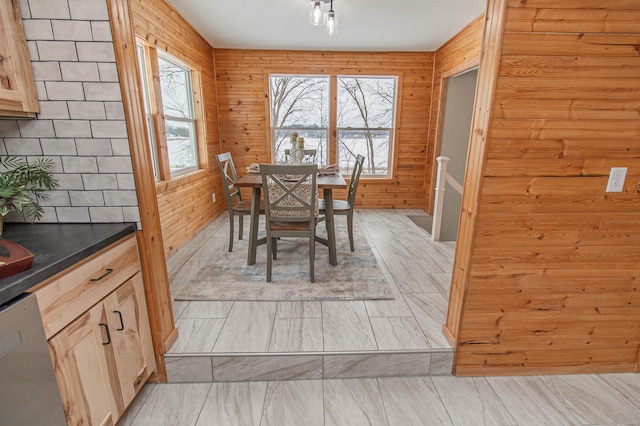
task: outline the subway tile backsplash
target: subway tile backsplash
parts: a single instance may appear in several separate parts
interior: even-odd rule
[[[24,156],[30,160],[46,157],[54,161],[54,173],[60,184],[58,189],[49,193],[49,198],[42,203],[46,211],[41,222],[80,223],[118,222],[127,221],[140,222],[127,132],[115,58],[106,0],[19,0],[41,110],[36,119],[0,119],[0,154]],[[19,215],[11,214],[6,220],[22,221]]]

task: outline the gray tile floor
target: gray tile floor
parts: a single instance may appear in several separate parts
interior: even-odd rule
[[[174,301],[174,311],[179,337],[169,354],[238,353],[261,353],[385,351],[452,349],[440,332],[446,316],[447,302],[455,245],[451,242],[432,242],[428,233],[414,224],[406,215],[424,213],[419,210],[359,210],[355,219],[363,230],[396,300],[297,302],[240,302]],[[228,218],[223,214],[167,261],[171,288],[183,286],[202,265],[201,255],[214,239],[228,241]],[[322,262],[323,248],[318,248],[316,262]],[[335,220],[346,220],[343,216]]]
[[[246,425],[250,426],[347,425],[603,425],[640,424],[640,374],[459,378],[447,375],[431,376],[218,382],[211,383],[206,372],[201,375],[205,383],[147,384],[118,424],[123,425]],[[181,338],[172,350],[193,353],[235,350],[241,351],[300,352],[333,349],[349,352],[351,332],[365,332],[357,346],[366,345],[382,350],[450,348],[439,332],[444,321],[454,246],[449,243],[431,244],[428,235],[406,220],[406,214],[421,214],[417,211],[364,210],[358,212],[358,220],[366,226],[367,237],[396,295],[395,301],[298,303],[202,302],[176,303],[174,307]],[[188,261],[208,239],[227,232],[227,221],[219,218],[168,262],[171,280],[185,279],[191,271]],[[354,318],[369,318],[366,329],[344,331],[331,321],[333,310],[348,312]],[[253,315],[267,326],[259,331],[251,330],[253,341],[234,342],[234,330],[251,328]],[[205,371],[211,364],[209,358],[185,357],[191,369]],[[337,354],[331,361],[323,361],[331,369],[341,369],[345,364]],[[284,339],[292,329],[299,339]],[[359,368],[370,368],[365,362]]]
[[[588,425],[640,425],[640,374],[628,374],[465,378],[449,376],[393,377],[383,378],[177,384],[147,384],[118,425],[169,425],[173,426],[210,425],[284,426],[315,425]]]

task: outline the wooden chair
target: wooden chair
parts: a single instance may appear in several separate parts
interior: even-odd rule
[[[315,237],[317,223],[325,218],[318,215],[317,194],[317,165],[280,165],[260,164],[260,169],[264,196],[267,242],[267,272],[266,281],[271,283],[272,271],[272,260],[277,259],[277,239],[283,237],[303,237],[309,239],[309,263],[310,281],[314,282]]]
[[[350,245],[350,250],[354,252],[353,227],[353,219],[356,195],[360,176],[363,168],[364,156],[358,154],[356,159],[348,189],[348,200],[333,200],[333,207],[334,215],[346,215],[347,217],[348,234]],[[325,213],[325,199],[319,199],[319,209],[321,214]]]
[[[237,173],[230,152],[215,155],[222,178],[224,190],[227,202],[230,228],[229,239],[229,246],[228,251],[232,253],[233,245],[234,223],[234,216],[239,216],[238,237],[241,240],[243,236],[243,226],[244,216],[250,216],[251,210],[251,200],[242,200],[240,190],[235,187],[235,183],[238,179]],[[261,213],[265,212],[261,205]]]

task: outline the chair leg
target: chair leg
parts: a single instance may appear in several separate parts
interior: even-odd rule
[[[273,260],[277,260],[277,238],[272,238],[272,249],[271,253]]]
[[[314,272],[315,252],[315,233],[313,233],[310,238],[309,240],[309,244],[310,276],[310,282],[313,283],[315,282]]]
[[[352,210],[348,213],[347,217],[348,235],[350,244],[350,248],[351,252],[355,251],[354,247],[353,228],[353,212]]]
[[[268,237],[267,238],[267,271],[266,280],[267,282],[271,282],[272,274],[272,258],[271,254],[272,248],[273,239]]]
[[[229,236],[229,244],[228,251],[232,253],[233,248],[234,230],[234,216],[232,212],[230,210],[229,215],[229,225],[230,229]]]
[[[241,240],[243,239],[243,231],[244,215],[239,215],[239,224],[238,239]]]

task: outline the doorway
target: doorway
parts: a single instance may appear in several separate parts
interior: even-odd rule
[[[449,158],[446,173],[442,220],[440,232],[440,241],[456,241],[462,201],[462,195],[469,143],[478,74],[477,68],[473,68],[445,79],[442,86],[446,88],[446,95],[444,100],[440,152],[440,156],[445,156]]]

